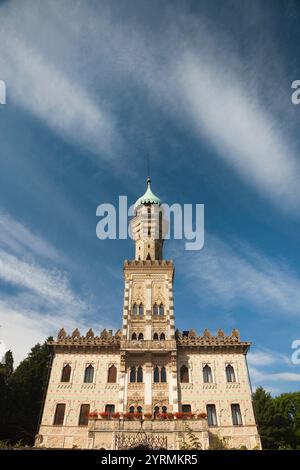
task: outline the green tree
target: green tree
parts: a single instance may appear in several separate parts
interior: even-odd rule
[[[294,392],[292,393],[284,393],[279,396],[274,398],[274,403],[277,413],[281,415],[289,424],[289,435],[283,441],[281,444],[281,448],[287,448],[300,449],[300,392]]]
[[[276,404],[275,400],[270,393],[266,392],[262,387],[258,387],[253,395],[253,403],[259,432],[263,449],[276,449],[283,448],[288,444],[293,445],[294,440],[292,427],[289,420],[280,410]]]
[[[5,439],[8,439],[12,444],[21,440],[25,444],[32,445],[37,428],[45,390],[47,383],[48,371],[51,358],[51,353],[46,341],[43,345],[38,344],[32,348],[26,359],[22,361],[13,373],[8,377],[5,416],[6,434]]]

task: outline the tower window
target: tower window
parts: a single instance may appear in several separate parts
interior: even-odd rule
[[[211,426],[217,426],[217,419],[216,408],[214,404],[210,404],[206,406],[207,411],[207,415],[208,425]]]
[[[88,421],[90,409],[90,405],[88,404],[82,404],[80,408],[79,421],[79,426],[86,426],[88,425]]]
[[[138,340],[143,340],[143,333],[139,333],[138,338]]]
[[[132,312],[135,317],[138,313],[138,308],[136,303],[133,304]]]
[[[162,316],[164,315],[164,307],[162,303],[161,303],[159,307],[159,315]]]
[[[54,420],[53,424],[57,426],[62,426],[64,421],[65,410],[66,406],[65,404],[57,404],[56,407],[55,413]]]
[[[157,316],[159,312],[157,303],[156,302],[153,306],[153,315]]]
[[[240,406],[239,404],[233,404],[231,405],[232,421],[234,426],[241,426],[242,424],[242,419],[241,415]]]
[[[158,339],[158,333],[154,333],[153,337],[153,341],[154,340],[158,341],[159,337]]]
[[[164,383],[166,382],[166,370],[164,366],[161,368],[161,382]]]
[[[154,411],[154,418],[156,418],[159,413],[159,406],[155,406]]]
[[[183,365],[180,369],[180,382],[183,383],[189,383],[189,374],[187,366]]]
[[[130,372],[130,383],[132,383],[136,382],[136,369],[133,365],[133,367],[131,367]]]
[[[137,340],[137,336],[135,332],[132,334],[132,340]]]
[[[167,407],[166,406],[162,406],[162,413],[165,413],[163,414],[167,413]]]
[[[143,381],[143,370],[141,366],[139,366],[137,370],[137,381],[138,383],[142,383]]]
[[[139,306],[139,316],[143,316],[144,314],[144,308],[142,302]]]
[[[86,367],[84,377],[84,382],[87,383],[91,383],[93,382],[94,374],[94,367],[91,365],[90,365]]]
[[[227,382],[236,382],[235,372],[233,366],[229,364],[229,365],[226,366],[226,374]]]
[[[203,368],[203,379],[204,383],[209,383],[213,382],[212,377],[212,371],[210,366],[206,364]]]
[[[160,340],[165,340],[165,335],[166,334],[162,333],[160,335]]]
[[[135,409],[133,405],[129,407],[129,413],[134,413]]]
[[[154,369],[153,379],[154,383],[158,383],[159,381],[159,368],[156,366]]]
[[[71,366],[68,364],[66,364],[63,368],[61,378],[61,382],[68,382],[70,381],[71,373]]]
[[[117,375],[117,367],[116,369],[115,365],[111,365],[108,369],[108,375],[107,382],[110,383],[116,383]]]
[[[151,260],[151,257],[149,252],[146,259],[147,260]]]
[[[137,408],[137,412],[140,413],[142,413],[142,406],[138,406]]]

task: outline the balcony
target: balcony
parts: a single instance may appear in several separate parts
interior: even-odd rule
[[[120,346],[121,350],[144,351],[157,351],[176,350],[176,340],[164,340],[160,341],[146,340],[122,340]]]
[[[185,432],[187,426],[194,432],[198,432],[207,431],[208,428],[206,419],[193,419],[181,420],[177,419],[169,420],[149,419],[141,420],[136,419],[132,420],[116,419],[97,419],[89,419],[89,432],[137,432],[141,431],[150,432],[157,432],[161,433],[166,432]]]

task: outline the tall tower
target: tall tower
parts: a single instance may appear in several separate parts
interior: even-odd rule
[[[121,362],[122,366],[120,381],[124,383],[120,391],[119,401],[121,411],[127,411],[141,407],[144,412],[152,412],[156,410],[178,411],[177,370],[176,345],[174,327],[173,284],[174,269],[172,260],[163,260],[163,244],[166,225],[163,219],[163,212],[161,206],[161,200],[152,193],[150,177],[148,178],[146,192],[135,202],[135,215],[131,222],[131,229],[135,245],[135,260],[124,261],[124,279],[125,283],[122,336],[121,347]]]

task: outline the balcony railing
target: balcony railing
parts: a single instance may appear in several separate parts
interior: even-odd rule
[[[120,345],[121,349],[132,350],[176,350],[176,341],[174,340],[163,340],[159,341],[151,340],[122,340]]]

